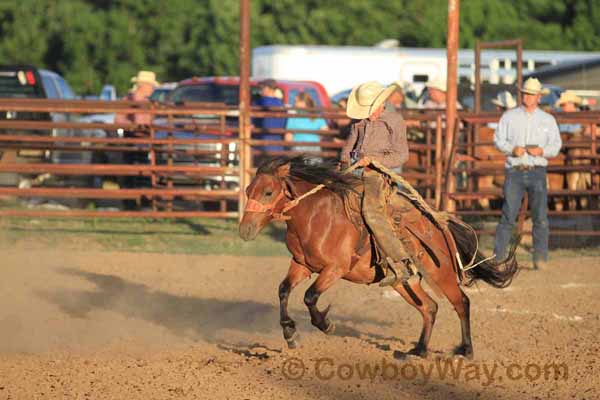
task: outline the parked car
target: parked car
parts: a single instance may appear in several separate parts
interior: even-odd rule
[[[107,101],[112,101],[117,100],[117,94],[116,89],[113,85],[107,84],[102,87],[99,97],[100,100]]]
[[[231,106],[237,106],[239,102],[239,77],[210,77],[198,78],[194,77],[180,82],[177,89],[171,95],[169,99],[175,103],[188,101],[189,102],[199,102],[222,103]],[[316,107],[330,107],[331,103],[328,95],[323,86],[317,82],[311,81],[299,81],[277,80],[277,87],[282,90],[283,98],[283,103],[288,106],[293,105],[296,96],[301,92],[307,92],[315,101]],[[258,90],[258,84],[262,80],[250,79],[251,98],[255,98],[259,95]]]
[[[70,100],[76,98],[75,94],[64,78],[55,72],[43,69],[39,69],[30,65],[6,65],[0,67],[0,97],[7,98],[54,99],[61,99]],[[61,162],[62,157],[68,157],[66,152],[53,152],[36,149],[23,149],[21,150],[3,152],[0,162]],[[0,119],[46,121],[62,122],[73,121],[75,118],[69,114],[52,112],[19,112],[9,111],[0,114]],[[72,131],[64,129],[40,130],[35,131],[19,129],[3,130],[6,134],[48,135],[59,137],[72,135]],[[14,185],[19,183],[21,174],[0,174],[0,180],[2,184]]]
[[[151,101],[161,102],[165,102],[169,100],[169,96],[172,91],[177,87],[177,82],[169,82],[167,83],[163,83],[155,88],[149,99]]]

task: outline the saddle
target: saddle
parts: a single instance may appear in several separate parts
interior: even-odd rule
[[[386,197],[386,205],[387,218],[391,223],[397,237],[403,244],[406,250],[415,261],[418,266],[424,266],[418,270],[437,294],[441,296],[441,291],[429,278],[432,272],[431,268],[440,268],[443,262],[451,263],[459,280],[462,281],[462,271],[459,267],[455,255],[457,251],[454,239],[447,228],[447,218],[440,213],[434,216],[427,215],[411,197],[403,192],[399,192],[395,186],[390,182]],[[371,265],[379,270],[376,275],[383,276],[386,261],[383,251],[378,247],[363,217],[361,204],[363,195],[363,182],[357,182],[354,187],[354,191],[347,191],[343,199],[345,212],[347,216],[357,228],[361,235],[358,243],[353,262],[363,256],[370,247],[372,251]],[[428,258],[433,262],[424,262]]]

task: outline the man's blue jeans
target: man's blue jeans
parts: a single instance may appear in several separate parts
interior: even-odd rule
[[[506,176],[503,190],[504,198],[501,220],[496,229],[495,252],[497,260],[504,260],[507,255],[508,248],[525,192],[527,192],[533,223],[533,244],[534,250],[533,257],[534,261],[547,261],[548,253],[549,221],[548,223],[546,168],[542,167],[536,167],[527,171],[523,171],[512,168],[506,170]]]

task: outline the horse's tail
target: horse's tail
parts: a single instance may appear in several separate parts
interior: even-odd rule
[[[499,288],[504,288],[509,286],[516,275],[519,269],[515,254],[520,240],[520,236],[514,237],[507,258],[499,262],[494,258],[488,259],[482,254],[478,247],[478,239],[473,229],[462,222],[450,219],[448,226],[455,240],[456,245],[462,260],[473,260],[472,265],[479,264],[475,267],[465,271],[465,278],[462,282],[463,285],[468,287],[473,285],[478,280],[482,280],[494,287]]]

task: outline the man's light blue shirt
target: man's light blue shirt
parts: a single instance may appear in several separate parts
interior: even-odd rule
[[[531,113],[527,112],[522,105],[507,111],[502,116],[495,132],[494,139],[495,146],[502,152],[507,155],[506,168],[510,168],[518,165],[539,166],[548,166],[547,158],[551,158],[557,156],[560,150],[562,143],[558,127],[556,121],[553,116],[537,108]],[[543,149],[543,156],[532,156],[526,153],[520,157],[516,157],[512,156],[513,149],[518,146],[525,147],[529,145],[537,145]]]

